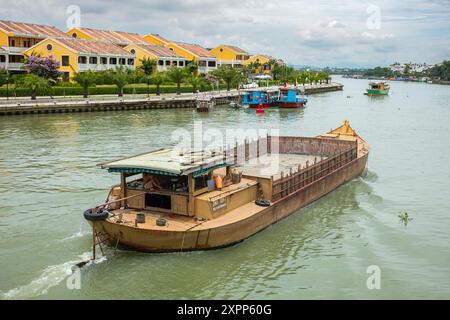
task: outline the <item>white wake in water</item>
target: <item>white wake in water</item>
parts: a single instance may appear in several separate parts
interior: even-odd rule
[[[0,292],[1,299],[25,299],[47,294],[49,289],[58,285],[73,273],[71,268],[82,261],[86,261],[90,259],[92,253],[88,251],[79,256],[80,259],[66,262],[58,265],[48,266],[39,277],[33,280],[28,284],[10,290],[4,293]],[[106,260],[106,257],[102,257],[95,260],[94,264],[100,263]],[[91,265],[93,261],[89,261],[84,267]]]
[[[91,234],[91,231],[83,231],[81,227],[80,230],[77,232],[68,237],[58,240],[56,241],[61,242],[63,242],[78,238],[80,238],[88,235]]]

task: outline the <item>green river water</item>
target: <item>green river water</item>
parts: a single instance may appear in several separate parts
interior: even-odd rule
[[[344,91],[312,95],[305,110],[269,110],[262,116],[256,117],[255,112],[218,107],[208,114],[198,114],[190,110],[155,110],[1,117],[0,123],[0,299],[242,299],[311,299],[340,298],[345,299],[450,298],[450,144],[448,135],[450,128],[450,86],[393,82],[389,97],[373,98],[362,95],[369,81],[334,78],[344,86]],[[103,201],[110,185],[118,182],[118,177],[96,167],[99,162],[171,145],[171,133],[178,128],[191,130],[195,121],[203,121],[203,128],[229,129],[233,128],[280,129],[280,134],[314,136],[341,125],[345,118],[371,146],[367,175],[350,182],[305,208],[237,245],[223,249],[203,252],[160,254],[146,254],[122,250],[115,253],[108,249],[107,257],[85,267],[81,272],[81,289],[68,290],[66,282],[67,273],[74,263],[89,258],[91,247],[91,231],[81,215],[85,209]],[[366,284],[368,266],[377,265],[381,271],[381,289],[369,290]],[[399,212],[407,212],[412,219],[406,227],[399,221]]]

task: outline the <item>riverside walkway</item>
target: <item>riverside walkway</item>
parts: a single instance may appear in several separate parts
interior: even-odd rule
[[[128,110],[157,109],[194,108],[198,97],[209,96],[213,98],[218,105],[227,103],[238,99],[243,90],[234,90],[228,91],[215,91],[196,93],[171,94],[151,95],[149,97],[145,94],[131,94],[120,97],[116,95],[95,95],[91,96],[87,99],[79,96],[53,97],[39,97],[35,100],[23,97],[17,98],[0,98],[0,116],[7,115],[39,114],[56,113],[83,112],[105,111]],[[310,94],[341,90],[343,86],[337,83],[332,83],[328,84],[305,85],[305,93]]]

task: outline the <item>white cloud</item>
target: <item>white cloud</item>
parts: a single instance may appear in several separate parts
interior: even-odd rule
[[[277,56],[295,64],[334,65],[362,65],[387,64],[396,60],[437,62],[449,57],[450,9],[449,1],[432,0],[428,1],[412,0],[399,1],[381,0],[376,1],[376,5],[380,7],[381,21],[380,30],[368,30],[366,21],[368,17],[366,10],[373,0],[349,0],[344,2],[340,0],[317,1],[295,0],[138,0],[111,0],[107,2],[98,0],[2,0],[2,8],[0,19],[26,21],[56,25],[64,30],[66,23],[65,9],[68,5],[75,4],[80,6],[82,14],[81,20],[82,26],[98,28],[122,30],[144,34],[151,32],[160,34],[172,40],[195,42],[210,47],[223,43],[235,44],[254,53],[265,53]],[[421,43],[420,49],[416,44]],[[429,48],[433,48],[431,54]]]

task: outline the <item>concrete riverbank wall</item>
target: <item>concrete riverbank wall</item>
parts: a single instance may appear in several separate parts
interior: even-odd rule
[[[19,100],[12,103],[0,103],[0,116],[15,115],[40,114],[86,112],[109,111],[132,110],[161,109],[195,108],[196,104],[196,95],[193,94],[179,96],[143,98],[124,98],[94,99],[66,99],[62,98],[56,99],[40,99],[35,101],[27,100]],[[217,105],[229,103],[231,101],[236,101],[241,93],[235,89],[234,91],[218,93],[217,92],[201,93],[200,95],[206,94],[213,97]],[[343,86],[341,84],[334,83],[330,84],[305,86],[305,94],[312,94],[342,90]]]

